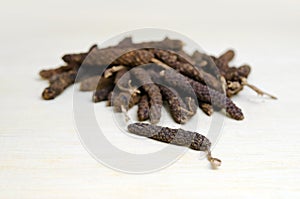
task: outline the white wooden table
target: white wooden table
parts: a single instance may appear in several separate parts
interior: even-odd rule
[[[299,95],[299,58],[300,54],[299,47],[299,3],[294,1],[265,2],[253,1],[244,4],[237,1],[220,4],[183,2],[172,7],[172,12],[165,7],[171,3],[148,2],[141,8],[142,2],[136,1],[131,4],[124,1],[115,4],[104,2],[96,2],[76,4],[72,1],[58,1],[47,3],[32,1],[22,3],[16,2],[1,2],[0,15],[2,27],[0,54],[1,61],[0,88],[0,198],[6,199],[19,198],[147,198],[213,198],[220,197],[243,198],[298,198],[300,194]],[[157,172],[141,175],[131,175],[109,169],[93,159],[81,144],[74,128],[72,102],[72,89],[68,89],[54,101],[42,101],[40,94],[47,83],[39,78],[38,73],[41,69],[61,64],[60,56],[68,52],[84,51],[92,44],[96,42],[100,43],[110,37],[124,31],[150,26],[172,29],[186,35],[197,42],[210,54],[219,54],[229,47],[237,50],[236,64],[249,63],[253,68],[249,81],[278,96],[278,101],[258,97],[248,88],[233,99],[243,109],[246,119],[240,122],[226,119],[223,127],[222,136],[213,151],[214,155],[222,159],[223,165],[217,170],[210,170],[208,161],[200,161],[196,152],[188,151],[184,156],[171,166]],[[108,117],[112,110],[105,108],[104,103],[96,104],[97,116],[113,126],[113,120]],[[199,111],[200,122],[204,123],[210,119]],[[124,146],[128,144],[121,139],[115,139],[116,143]],[[81,95],[90,101],[90,94]],[[212,11],[211,18],[206,17]],[[154,18],[149,16],[155,12]],[[150,142],[145,148],[152,146]]]

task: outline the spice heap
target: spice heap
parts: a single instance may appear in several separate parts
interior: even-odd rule
[[[175,122],[180,123],[184,123],[196,113],[198,107],[208,115],[212,115],[214,111],[225,110],[226,114],[232,118],[238,120],[242,120],[244,116],[241,110],[231,99],[232,96],[236,95],[246,86],[252,89],[260,95],[266,95],[276,100],[274,96],[264,92],[253,85],[249,84],[247,80],[251,70],[250,66],[244,65],[238,67],[230,66],[229,63],[234,57],[234,51],[230,50],[217,57],[195,51],[191,56],[183,50],[183,42],[179,40],[175,40],[167,38],[161,41],[133,43],[131,37],[127,37],[121,41],[118,45],[99,49],[96,44],[90,48],[88,52],[75,54],[66,54],[62,58],[66,65],[53,69],[45,70],[40,71],[40,76],[49,81],[49,87],[45,88],[42,94],[43,99],[48,100],[56,98],[59,95],[68,87],[74,83],[81,82],[80,91],[94,91],[93,96],[93,102],[108,101],[107,106],[114,106],[114,110],[118,112],[125,111],[138,104],[138,109],[137,113],[139,121],[145,121],[149,119],[152,124],[158,123],[160,119],[163,102],[165,101]]]

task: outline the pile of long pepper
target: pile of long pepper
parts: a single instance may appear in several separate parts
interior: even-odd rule
[[[94,102],[108,101],[107,106],[114,106],[114,110],[120,112],[126,110],[138,104],[138,109],[137,113],[139,121],[145,121],[149,119],[152,124],[159,122],[161,115],[161,111],[164,100],[168,104],[170,112],[175,122],[180,123],[184,123],[196,113],[198,107],[208,115],[212,115],[213,111],[225,110],[227,115],[236,120],[243,120],[244,116],[241,109],[235,105],[231,98],[232,96],[236,95],[246,86],[254,90],[260,95],[267,95],[272,98],[277,98],[246,82],[251,70],[250,66],[244,65],[238,67],[230,66],[229,63],[234,57],[234,51],[229,50],[218,57],[212,56],[195,51],[191,56],[183,50],[184,45],[182,41],[166,38],[161,41],[156,41],[137,43],[133,43],[131,37],[125,37],[118,45],[99,49],[96,44],[90,48],[88,52],[75,54],[66,54],[62,58],[66,65],[57,68],[40,71],[40,76],[49,81],[49,87],[45,88],[42,94],[43,99],[48,100],[54,99],[64,91],[69,86],[77,82],[81,82],[80,91],[94,91],[92,98]],[[156,82],[164,82],[160,85]],[[194,94],[196,98],[191,97]]]

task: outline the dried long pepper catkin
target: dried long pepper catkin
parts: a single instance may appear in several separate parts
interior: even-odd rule
[[[132,67],[150,63],[153,58],[154,58],[154,54],[151,52],[147,50],[141,49],[137,49],[139,50],[135,50],[129,51],[125,53],[112,62],[112,65],[123,65]]]
[[[120,45],[99,49],[97,45],[93,45],[88,52],[84,53],[72,54],[68,54],[63,56],[63,60],[69,65],[54,69],[46,70],[41,71],[40,74],[43,78],[48,79],[55,75],[61,74],[66,72],[73,71],[72,73],[77,72],[82,65],[82,63],[84,67],[77,77],[77,80],[81,80],[85,78],[97,75],[101,75],[106,66],[110,65],[117,58],[125,53],[130,51],[134,49],[147,48],[157,48],[175,50],[173,51],[181,50],[183,46],[183,42],[179,40],[174,40],[166,38],[161,41],[136,43],[132,43],[130,39],[126,39],[127,41],[120,42]],[[58,95],[54,95],[54,97],[47,97],[47,99],[53,99]]]
[[[75,61],[79,63],[83,63],[84,60],[84,65],[97,66],[104,66],[108,65],[117,58],[125,53],[136,49],[151,48],[155,48],[172,50],[176,51],[181,50],[183,46],[183,42],[179,40],[174,40],[166,38],[164,40],[160,41],[136,43],[132,43],[132,42],[128,40],[122,43],[122,41],[119,43],[122,45],[118,45],[100,49],[98,48],[94,48],[88,56],[84,53],[76,54],[69,54],[64,56],[63,58],[67,63],[70,61]],[[86,60],[84,59],[87,58]]]
[[[93,45],[89,50],[88,52],[84,53],[74,54],[73,58],[70,54],[62,57],[62,58],[67,64],[66,66],[62,66],[54,69],[43,70],[39,73],[41,77],[45,79],[49,79],[55,75],[70,71],[77,71],[82,63],[82,62],[86,57],[90,51],[97,47],[97,45]],[[72,58],[70,58],[71,56]]]
[[[150,68],[147,71],[148,74],[155,83],[160,88],[163,99],[167,101],[171,115],[176,122],[179,123],[183,124],[184,123],[191,117],[196,113],[197,109],[197,104],[196,106],[195,101],[191,96],[187,97],[183,93],[179,93],[173,88],[166,86],[162,76],[160,76],[158,71],[161,71],[161,67],[155,64],[148,64],[143,66],[146,68]]]
[[[132,75],[142,86],[142,87],[147,94],[149,98],[150,106],[150,113],[149,115],[151,124],[152,123],[156,123],[160,121],[161,115],[162,104],[163,104],[162,98],[159,87],[153,83],[153,82],[145,70],[140,67],[136,67],[138,68],[135,68],[130,71]]]
[[[40,71],[39,75],[44,79],[49,79],[54,76],[62,73],[67,72],[71,70],[72,70],[76,71],[79,66],[77,63],[71,62],[66,65],[53,69],[44,70]]]
[[[76,76],[76,71],[69,71],[64,73],[63,73],[52,77],[49,82],[51,82],[50,83],[49,87],[45,88],[42,94],[43,99],[48,100],[53,99],[61,93],[69,86],[75,82]]]
[[[112,77],[106,78],[102,77],[97,81],[99,81],[97,86],[96,90],[93,95],[93,102],[99,102],[107,100],[108,98],[109,93],[113,90],[114,86],[114,76]]]
[[[239,82],[242,85],[239,87],[247,86],[253,90],[260,95],[264,95],[268,96],[273,99],[277,99],[276,97],[268,93],[263,91],[255,86],[247,82],[247,78],[251,70],[250,66],[246,65],[237,68],[235,67],[229,67],[228,65],[229,61],[231,61],[234,55],[234,51],[231,50],[227,51],[218,58],[211,57],[215,60],[216,64],[227,81]],[[235,91],[230,94],[237,94],[242,89],[236,89]],[[229,97],[231,95],[229,94],[228,94]]]
[[[118,48],[119,49],[123,48],[124,49],[132,49],[151,48],[155,48],[171,50],[177,51],[182,49],[183,45],[184,45],[182,41],[173,39],[170,39],[166,37],[165,39],[161,41],[145,42],[137,43],[133,43],[131,37],[127,37],[120,41],[118,45],[100,49],[96,47],[98,46],[97,45],[93,45],[90,49],[88,53],[67,54],[63,56],[63,60],[67,63],[75,62],[81,64],[87,56],[89,52],[95,49],[100,56],[100,51],[111,52]]]
[[[235,67],[228,67],[227,71],[225,73],[224,71],[224,76],[227,82],[226,93],[228,97],[231,97],[237,94],[242,90],[243,90],[244,85],[242,84],[242,80],[247,78],[251,70],[250,66],[246,65],[243,65],[237,68]]]
[[[220,82],[221,80],[221,74],[219,69],[216,65],[213,59],[209,56],[203,53],[198,52],[200,51],[195,51],[192,56],[191,58],[194,63],[195,67],[199,69],[199,70],[201,69],[217,78]]]
[[[200,108],[206,115],[211,116],[213,113],[214,112],[213,107],[211,104],[203,102],[200,102],[199,105]]]
[[[136,49],[149,48],[155,48],[169,50],[177,51],[181,51],[184,45],[184,44],[181,40],[171,39],[170,39],[167,37],[161,41],[144,42],[138,43],[133,43],[131,37],[125,37],[118,45],[118,47],[124,48],[128,47]]]
[[[170,111],[171,115],[175,121],[176,122],[182,124],[186,123],[187,121],[194,113],[189,110],[188,109],[186,105],[183,101],[181,97],[174,89],[165,87],[165,86],[160,85],[159,87],[160,89],[164,100],[166,100],[169,106]]]
[[[243,90],[243,85],[238,81],[230,82],[232,81],[227,81],[227,85],[226,92],[227,97],[231,97],[237,94],[242,90]]]
[[[140,121],[144,121],[149,119],[149,111],[150,113],[149,100],[147,94],[143,94],[138,104],[138,108],[137,113],[139,122]]]
[[[227,97],[223,94],[213,89],[210,89],[209,87],[198,82],[186,77],[179,74],[174,71],[168,70],[164,70],[161,74],[164,78],[166,82],[175,87],[180,88],[184,91],[189,93],[194,92],[199,100],[205,102],[212,104],[217,107],[226,109],[226,111],[233,119],[240,120],[244,119],[243,113],[242,113],[241,109],[236,106],[231,100],[231,99]],[[193,89],[189,88],[191,86]]]
[[[110,67],[117,66],[121,66],[119,65],[133,67],[149,63],[154,57],[153,53],[146,50],[140,49],[136,50],[127,48],[124,49],[120,48],[109,48],[107,49],[96,49],[91,51],[81,66],[81,70],[77,77],[81,79],[85,78],[103,73],[105,70],[109,70]]]
[[[211,157],[210,149],[211,145],[211,143],[208,138],[196,132],[187,131],[182,129],[172,129],[167,127],[163,127],[149,124],[141,123],[134,123],[127,126],[129,132],[137,135],[146,137],[159,141],[176,145],[189,147],[191,149],[199,151],[204,151],[208,153],[207,155],[208,159],[214,167],[215,166],[220,166],[221,164],[221,160]]]
[[[217,66],[221,72],[221,73],[227,71],[228,67],[229,69],[228,63],[234,58],[235,54],[233,50],[228,50],[220,56],[219,57],[218,59],[215,59],[215,62]],[[224,75],[223,73],[222,75]]]
[[[215,77],[210,74],[205,72],[206,71],[201,70],[190,63],[183,58],[179,55],[173,52],[164,50],[156,49],[151,50],[153,51],[157,59],[163,62],[172,68],[185,75],[196,80],[208,85],[217,90],[222,91],[222,86],[220,82]]]
[[[249,65],[243,65],[239,67],[229,67],[225,73],[224,71],[224,75],[223,75],[227,81],[241,81],[242,78],[247,78],[251,71],[251,69]]]
[[[81,53],[67,54],[62,57],[62,60],[66,62],[67,63],[78,63],[76,64],[81,65],[82,63],[89,53],[95,49],[96,49],[99,47],[95,44],[93,45],[89,48],[88,52]]]

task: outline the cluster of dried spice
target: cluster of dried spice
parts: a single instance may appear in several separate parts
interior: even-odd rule
[[[77,82],[81,82],[80,90],[85,91],[94,91],[93,98],[93,102],[98,102],[108,100],[108,106],[115,106],[114,111],[122,111],[121,105],[127,110],[138,103],[138,109],[137,113],[140,121],[144,121],[149,119],[151,123],[155,123],[159,122],[161,115],[161,109],[165,100],[168,105],[171,115],[177,123],[184,123],[195,114],[198,107],[208,115],[212,115],[215,110],[225,110],[228,116],[237,120],[242,120],[244,117],[240,108],[238,108],[230,98],[240,92],[246,85],[261,95],[267,95],[274,99],[275,97],[262,91],[256,87],[247,82],[247,78],[251,70],[249,65],[243,65],[239,67],[229,66],[230,61],[234,58],[234,51],[230,50],[218,57],[210,56],[196,51],[191,55],[187,54],[183,49],[183,42],[179,40],[174,40],[167,38],[161,41],[133,43],[131,38],[129,37],[122,40],[118,45],[100,49],[94,44],[87,53],[67,54],[62,57],[66,64],[63,66],[53,69],[40,71],[40,76],[45,79],[49,80],[50,85],[43,91],[42,96],[45,100],[53,99],[63,92],[67,87]]]
[[[62,58],[66,65],[53,69],[40,71],[40,76],[49,81],[49,87],[45,88],[42,94],[43,99],[48,100],[56,98],[68,87],[74,83],[81,82],[80,91],[93,91],[93,102],[107,101],[107,106],[113,106],[116,112],[127,112],[133,105],[138,105],[137,113],[139,121],[149,120],[152,125],[142,123],[129,124],[128,128],[130,132],[164,142],[180,145],[187,145],[196,150],[206,151],[208,158],[213,165],[219,165],[221,161],[210,156],[210,141],[202,135],[180,129],[170,129],[153,125],[159,122],[164,100],[169,107],[169,111],[175,122],[182,124],[187,122],[191,117],[195,115],[198,107],[206,114],[210,116],[215,111],[224,110],[228,116],[236,120],[245,119],[242,111],[230,98],[236,95],[246,86],[252,89],[260,95],[266,95],[276,100],[274,96],[262,91],[255,86],[246,82],[251,70],[250,65],[243,65],[238,67],[230,66],[230,62],[234,57],[234,51],[229,50],[218,57],[212,56],[196,51],[191,55],[183,51],[183,41],[166,38],[160,41],[133,43],[131,37],[126,37],[118,45],[105,48],[99,48],[94,44],[87,53],[65,54]]]

